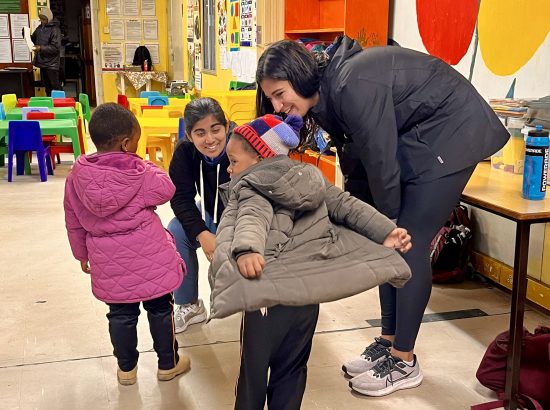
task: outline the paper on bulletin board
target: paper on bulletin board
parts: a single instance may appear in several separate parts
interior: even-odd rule
[[[144,19],[143,22],[143,36],[144,40],[151,40],[155,41],[158,40],[158,20],[154,19]]]
[[[130,65],[133,64],[133,60],[136,49],[138,48],[140,44],[138,43],[125,43],[125,60],[126,64]]]
[[[226,47],[227,43],[227,9],[225,0],[218,0],[217,4],[218,26],[218,43],[220,47]]]
[[[160,64],[159,44],[143,44],[145,45],[149,51],[151,55],[151,59],[153,64]]]
[[[141,20],[140,20],[130,19],[132,20],[127,20],[125,21],[126,25],[126,40],[128,40],[141,41],[142,33]]]
[[[9,19],[8,14],[0,14],[0,38],[8,38],[10,37],[9,24]]]
[[[255,7],[254,0],[240,0],[241,7],[240,8],[240,45],[243,47],[251,47],[255,45],[255,15],[254,11]]]
[[[123,64],[122,45],[119,43],[102,43],[102,70],[118,70],[123,68]]]
[[[13,59],[13,63],[31,63],[31,54],[24,39],[12,39]]]
[[[192,43],[193,41],[194,33],[193,14],[193,10],[194,6],[192,1],[188,1],[187,6],[187,39],[188,43]]]
[[[121,0],[106,0],[106,14],[109,15],[114,15],[118,16],[122,15],[121,10],[122,10],[121,5]]]
[[[8,37],[7,39],[0,39],[0,63],[12,63],[12,54],[11,41]]]
[[[23,34],[23,28],[29,26],[29,19],[28,14],[10,14],[11,32],[11,37],[14,38],[19,39],[23,37],[22,32]]]
[[[121,19],[109,19],[109,27],[110,39],[113,40],[124,40],[124,21]]]
[[[230,0],[229,7],[229,28],[228,26],[229,34],[229,43],[230,51],[238,51],[240,48],[240,0]]]
[[[141,0],[141,15],[144,16],[155,16],[156,14],[155,0]]]
[[[122,0],[123,2],[123,7],[124,15],[127,16],[138,16],[139,14],[138,0]]]
[[[231,53],[228,53],[227,48],[224,46],[220,46],[220,63],[221,69],[228,69],[231,67],[230,56]]]

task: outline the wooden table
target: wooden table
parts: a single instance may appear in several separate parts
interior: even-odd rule
[[[24,69],[16,70],[0,69],[0,95],[7,94],[16,94],[17,96],[30,97],[34,95],[34,90],[33,86],[34,80],[32,68],[28,68]]]
[[[491,168],[489,163],[483,163],[478,165],[472,177],[465,188],[461,198],[463,202],[510,220],[516,222],[516,236],[514,257],[512,298],[510,324],[510,340],[506,373],[505,400],[505,408],[515,410],[518,406],[518,387],[520,367],[524,312],[527,288],[527,269],[530,229],[532,224],[550,222],[550,193],[544,200],[538,201],[524,200],[521,195],[522,176]]]

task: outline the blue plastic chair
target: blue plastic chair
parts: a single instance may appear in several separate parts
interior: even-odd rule
[[[47,174],[53,175],[53,169],[51,156],[49,147],[45,147],[42,138],[39,121],[10,121],[8,128],[8,182],[12,182],[13,155],[16,154],[16,171],[17,175],[23,175],[24,170],[25,156],[27,151],[37,151],[37,160],[40,173],[40,178],[42,182],[47,181]]]
[[[151,106],[165,106],[169,105],[169,101],[167,96],[162,96],[158,95],[160,96],[149,96],[148,99],[148,105]]]
[[[37,107],[31,106],[33,107],[23,107],[22,110],[22,120],[27,120],[27,114],[30,112],[49,112],[49,108],[47,107]]]
[[[61,90],[52,90],[51,93],[51,97],[54,98],[65,98],[65,91]]]
[[[147,98],[151,96],[160,96],[160,92],[158,91],[141,91],[139,97],[142,98]]]
[[[6,118],[6,113],[4,108],[4,104],[2,103],[0,103],[0,120],[5,120]]]
[[[178,135],[178,141],[184,139],[185,139],[185,122],[183,117],[181,117],[179,118]]]

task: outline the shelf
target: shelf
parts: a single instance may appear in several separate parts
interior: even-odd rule
[[[287,34],[292,34],[313,33],[335,33],[344,32],[344,28],[313,28],[309,29],[305,29],[289,30],[285,30],[286,35]]]

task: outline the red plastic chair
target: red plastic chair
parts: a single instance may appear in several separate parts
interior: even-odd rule
[[[54,101],[54,105],[56,108],[59,107],[70,107],[75,108],[76,102],[74,101],[58,101],[58,99],[55,99]]]
[[[73,145],[72,141],[70,142],[64,142],[54,141],[50,146],[52,158],[55,154],[59,164],[61,163],[59,153],[74,153]],[[78,117],[77,127],[78,131],[79,143],[81,154],[85,154],[85,149],[82,131],[82,118]]]
[[[143,105],[141,106],[142,112],[147,109],[155,109],[160,110],[158,109],[162,110],[163,108],[163,106],[153,106],[147,105]]]
[[[117,103],[127,109],[129,109],[129,103],[126,95],[120,94],[118,94],[117,99]]]
[[[51,112],[27,112],[27,120],[44,120],[55,119],[55,113]],[[46,146],[51,146],[57,139],[57,135],[46,135],[41,137]],[[32,152],[29,152],[29,161],[32,162]],[[57,158],[58,163],[60,163],[60,158],[58,153]],[[55,161],[52,160],[53,167],[55,170]]]

